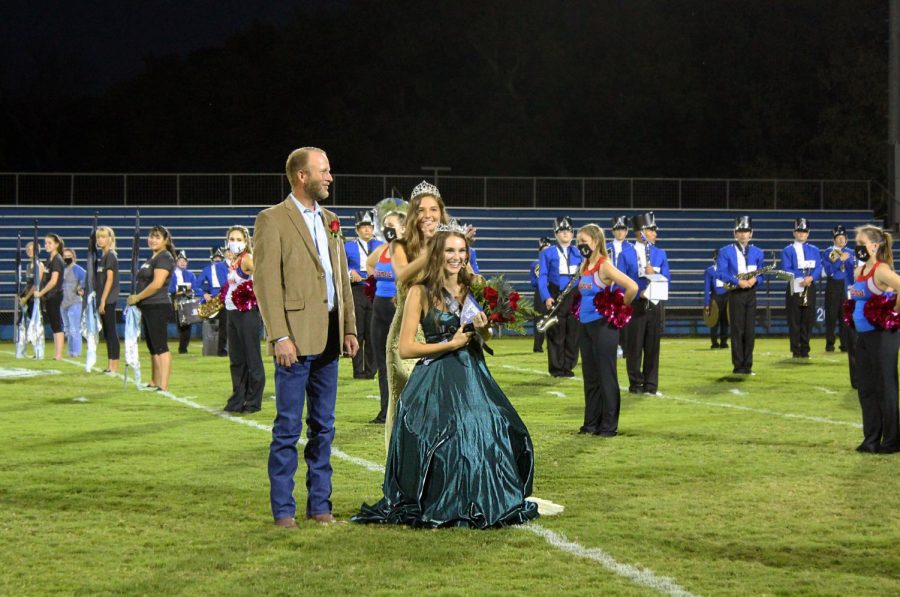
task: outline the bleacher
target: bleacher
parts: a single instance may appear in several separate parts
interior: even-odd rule
[[[667,251],[672,275],[666,318],[666,334],[704,334],[707,330],[701,316],[704,271],[711,263],[712,250],[734,241],[731,231],[735,216],[749,212],[755,225],[753,243],[764,251],[768,265],[792,239],[791,231],[794,218],[802,216],[811,219],[810,242],[822,250],[832,244],[831,228],[841,223],[849,230],[858,225],[874,221],[872,212],[864,210],[789,211],[655,210],[659,231],[658,245]],[[116,232],[122,278],[120,306],[124,306],[124,297],[131,289],[129,268],[135,219],[135,207],[73,207],[19,206],[0,208],[0,338],[10,339],[15,279],[14,266],[17,232],[22,234],[23,244],[32,238],[34,219],[38,220],[39,243],[47,232],[56,232],[77,254],[79,262],[83,267],[94,212],[100,210],[99,224],[111,226]],[[451,215],[477,227],[477,258],[483,275],[489,277],[503,273],[522,292],[530,296],[529,267],[537,254],[537,238],[552,235],[553,216],[570,215],[577,227],[592,222],[600,224],[607,233],[611,217],[629,210],[614,209],[451,208]],[[242,224],[252,228],[256,213],[263,207],[172,207],[141,207],[141,262],[149,256],[145,235],[152,225],[163,224],[171,230],[177,248],[186,252],[190,261],[189,268],[196,273],[208,263],[209,247],[223,245],[225,232],[229,225]],[[760,307],[759,333],[786,333],[783,311],[785,282],[773,281],[762,287],[758,295]],[[341,206],[335,209],[341,218],[345,234],[351,239],[354,234],[354,212],[371,206]]]

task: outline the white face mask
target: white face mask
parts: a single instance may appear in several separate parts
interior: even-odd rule
[[[237,241],[228,241],[229,248],[234,255],[238,255],[243,252],[246,246],[245,242]]]

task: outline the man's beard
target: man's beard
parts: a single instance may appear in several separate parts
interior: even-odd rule
[[[307,195],[314,198],[318,201],[320,201],[328,198],[329,194],[328,190],[324,186],[321,182],[310,181],[304,185],[304,190]]]

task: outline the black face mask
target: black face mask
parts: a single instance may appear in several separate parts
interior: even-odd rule
[[[861,262],[867,262],[870,257],[870,253],[865,245],[857,245],[855,248],[855,255],[857,259]]]
[[[73,263],[73,259],[71,258],[64,258],[64,262],[68,265],[70,265]]]
[[[592,255],[593,251],[587,243],[577,244],[577,249],[583,258],[588,258]]]
[[[397,239],[398,236],[395,228],[391,227],[384,227],[383,234],[387,242],[392,242]]]

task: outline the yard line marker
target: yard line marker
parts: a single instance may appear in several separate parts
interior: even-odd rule
[[[814,386],[813,389],[815,389],[827,394],[833,395],[837,395],[839,393],[837,392],[824,387],[818,386]]]
[[[615,574],[626,578],[636,584],[650,588],[664,594],[679,597],[693,597],[691,593],[679,585],[671,577],[659,576],[650,570],[619,562],[609,554],[600,548],[587,548],[577,543],[571,541],[563,535],[536,524],[528,524],[516,528],[524,531],[528,531],[543,538],[546,542],[556,548],[576,556],[594,561]]]
[[[730,393],[737,396],[743,396],[747,394],[741,390],[737,388],[733,388],[729,390]]]
[[[790,419],[803,420],[825,424],[847,426],[862,429],[862,424],[830,419],[822,417],[783,412],[732,404],[712,402],[673,396],[668,394],[664,395],[659,392],[652,396],[659,399],[675,401],[698,405],[738,410]],[[501,367],[512,370],[549,376],[548,372],[503,364]],[[580,379],[574,376],[573,378],[564,378],[563,381],[575,381]],[[627,391],[627,388],[620,386],[623,391]]]
[[[567,398],[566,394],[563,393],[558,391],[547,391],[546,394],[554,396],[560,398]]]
[[[665,594],[680,597],[694,597],[693,594],[684,589],[671,578],[657,575],[651,570],[619,562],[601,548],[588,548],[578,543],[568,540],[565,536],[537,524],[530,523],[517,528],[529,531],[545,540],[549,545],[569,554],[594,561],[615,574],[626,578],[632,582],[652,589]],[[211,407],[198,403],[188,397],[180,397],[168,391],[156,391],[157,394],[184,405],[230,421],[271,433],[272,428],[254,420],[237,417]],[[370,471],[384,473],[384,467],[370,461],[350,455],[332,446],[332,454],[339,459],[355,464]],[[531,501],[547,504],[558,513],[562,511],[562,507],[546,500],[535,498]],[[83,369],[83,363],[67,359],[63,361]],[[299,445],[306,445],[306,439],[300,438]],[[123,375],[116,373],[116,377],[123,379]],[[2,351],[13,356],[14,352]],[[93,368],[94,372],[102,372],[97,368]]]

